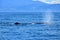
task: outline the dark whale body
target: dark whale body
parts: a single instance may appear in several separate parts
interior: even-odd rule
[[[13,24],[18,25],[22,23],[16,22]]]

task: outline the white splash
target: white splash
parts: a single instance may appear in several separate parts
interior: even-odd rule
[[[51,11],[50,12],[46,12],[44,18],[44,22],[48,23],[46,24],[51,24],[53,19],[53,15]]]

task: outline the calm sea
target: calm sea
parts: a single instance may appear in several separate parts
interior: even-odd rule
[[[60,12],[0,12],[0,40],[60,40]],[[17,25],[14,23],[18,22],[20,24]]]

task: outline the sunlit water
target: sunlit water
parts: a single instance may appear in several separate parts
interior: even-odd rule
[[[31,13],[27,12],[23,13],[24,12],[0,12],[0,40],[60,40],[60,13],[58,12],[51,12],[53,13],[47,12],[48,13],[42,12],[29,12]],[[44,24],[36,24],[32,22],[41,22]],[[18,22],[23,24],[16,25],[13,23]],[[27,24],[24,24],[25,23]],[[30,23],[32,24],[29,24]]]

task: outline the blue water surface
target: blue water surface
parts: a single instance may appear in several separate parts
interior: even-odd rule
[[[53,13],[47,12],[48,13],[42,12],[0,12],[0,40],[60,40],[60,12],[51,12]],[[27,24],[22,24],[20,25],[21,24],[17,25],[13,24],[16,22],[23,23],[27,23]],[[42,24],[35,24],[32,22],[43,22]],[[46,22],[48,23],[44,23],[45,21]],[[28,23],[32,23],[30,24],[28,24]],[[45,16],[46,16],[46,17],[45,18]],[[49,19],[49,20],[48,21],[48,19]]]

